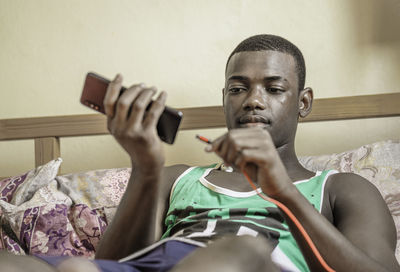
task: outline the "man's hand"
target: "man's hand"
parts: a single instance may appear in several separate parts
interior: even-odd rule
[[[127,187],[119,204],[117,212],[102,239],[96,253],[96,258],[112,259],[116,260],[154,243],[156,236],[156,226],[161,223],[157,210],[161,196],[161,203],[165,202],[168,196],[164,191],[165,178],[163,145],[157,133],[156,126],[165,106],[166,95],[163,91],[154,102],[148,107],[156,91],[154,87],[147,88],[142,84],[134,85],[127,89],[120,95],[122,84],[122,76],[118,75],[109,85],[104,101],[105,110],[108,120],[108,128],[110,132],[131,157],[133,170]],[[141,220],[131,220],[137,217]]]
[[[104,101],[105,110],[108,120],[108,129],[122,147],[127,151],[131,158],[133,167],[145,173],[154,173],[154,170],[161,170],[165,161],[162,143],[157,133],[156,127],[160,116],[164,110],[166,97],[166,93],[162,91],[146,112],[146,109],[157,90],[153,87],[146,87],[142,84],[134,85],[129,88],[120,96],[120,92],[122,85],[122,76],[118,74],[113,81],[109,84]]]
[[[271,197],[277,196],[285,192],[289,189],[293,189],[294,185],[288,175],[285,168],[273,143],[271,136],[265,129],[255,127],[253,128],[246,128],[232,129],[222,136],[214,140],[212,144],[205,149],[209,152],[214,152],[223,159],[225,164],[233,166],[248,174],[252,180],[258,183],[264,193]]]

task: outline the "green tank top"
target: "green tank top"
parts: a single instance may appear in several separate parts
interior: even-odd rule
[[[248,235],[255,236],[262,235],[268,239],[273,248],[272,259],[279,267],[292,271],[309,271],[307,264],[279,209],[272,203],[265,200],[258,196],[256,191],[244,192],[238,192],[217,186],[209,182],[206,178],[210,171],[214,169],[215,165],[204,167],[191,167],[178,177],[171,191],[169,209],[165,220],[165,224],[167,229],[161,238],[178,237],[206,243],[226,235]],[[328,176],[337,171],[325,171],[317,173],[314,177],[307,180],[298,181],[294,183],[299,190],[320,213],[322,207],[324,187]]]

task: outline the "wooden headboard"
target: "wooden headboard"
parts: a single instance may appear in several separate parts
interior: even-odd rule
[[[100,114],[88,114],[84,115],[77,115],[44,117],[5,119],[0,120],[0,141],[6,141],[24,139],[33,139],[35,144],[35,166],[41,165],[60,156],[60,138],[76,136],[99,135],[109,134],[106,125],[106,117]],[[301,119],[300,122],[309,122],[352,119],[396,116],[400,116],[400,93],[383,94],[317,99],[314,100],[312,113],[306,119]],[[222,106],[210,106],[206,107],[180,108],[184,115],[180,129],[182,130],[225,127],[225,121]]]

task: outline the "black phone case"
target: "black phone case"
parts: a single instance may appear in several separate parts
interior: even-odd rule
[[[82,104],[99,112],[105,114],[105,111],[103,103],[110,80],[92,72],[89,72],[86,77],[80,101]],[[182,112],[172,108],[166,106],[158,122],[157,127],[157,131],[159,136],[161,140],[169,144],[173,144],[175,140],[183,115]],[[127,88],[123,87],[121,89],[121,93]]]

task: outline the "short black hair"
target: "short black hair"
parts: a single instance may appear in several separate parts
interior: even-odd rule
[[[304,89],[306,72],[305,62],[302,54],[298,47],[289,41],[279,36],[267,34],[261,34],[259,35],[252,36],[242,41],[233,51],[230,55],[227,61],[226,66],[226,70],[231,57],[235,54],[241,52],[261,51],[265,51],[269,50],[282,52],[293,56],[296,62],[296,66],[298,78],[298,84],[299,90]]]

